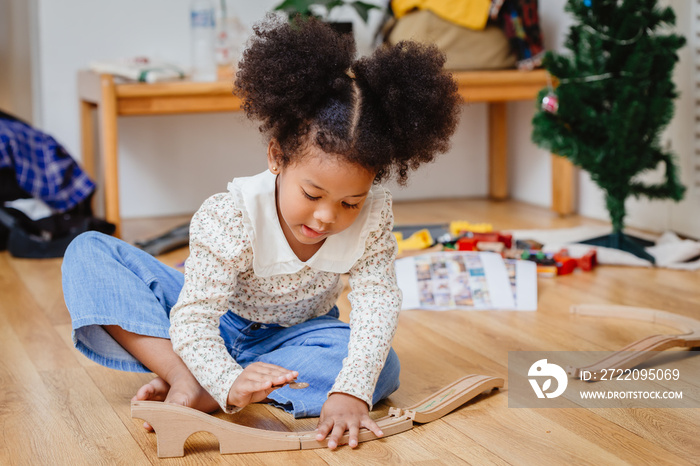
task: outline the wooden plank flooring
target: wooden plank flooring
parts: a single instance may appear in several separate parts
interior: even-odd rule
[[[92,465],[97,464],[158,464],[155,435],[144,431],[139,420],[130,419],[129,398],[152,376],[108,370],[87,360],[70,345],[70,318],[63,302],[60,279],[61,259],[39,260],[15,259],[3,251],[0,255],[0,449],[0,464]],[[185,458],[167,460],[168,464],[366,464],[624,464],[697,464],[700,460],[700,409],[509,409],[506,389],[483,396],[442,419],[395,436],[361,445],[356,451],[343,446],[336,451],[319,450],[219,456],[217,441],[208,433],[197,433],[187,441]],[[665,327],[610,318],[598,319],[571,316],[569,306],[581,303],[603,303],[653,307],[700,319],[700,273],[662,269],[601,266],[593,272],[539,280],[539,309],[536,313],[501,312],[449,312],[403,311],[394,344],[402,364],[401,388],[372,413],[379,418],[391,406],[408,406],[465,374],[476,373],[507,377],[508,350],[614,350],[644,336],[669,331]],[[491,223],[498,229],[558,228],[602,223],[579,217],[560,218],[547,210],[515,202],[496,203],[482,200],[449,200],[395,203],[396,224],[434,223],[459,219]],[[315,419],[295,420],[281,411],[255,404],[236,415],[217,415],[232,422],[271,430],[294,431],[313,429]],[[125,222],[124,235],[127,240],[146,239],[182,222],[185,218]],[[187,255],[186,248],[160,257],[171,266],[181,263]],[[339,304],[345,319],[349,313],[349,304],[344,296]]]

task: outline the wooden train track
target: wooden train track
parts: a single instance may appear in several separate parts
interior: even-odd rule
[[[662,334],[649,336],[634,342],[605,358],[593,364],[583,367],[570,367],[566,370],[570,376],[577,378],[585,371],[592,375],[590,380],[597,380],[600,375],[605,373],[603,369],[615,369],[626,370],[631,369],[654,356],[657,352],[676,347],[685,347],[689,348],[700,346],[700,321],[687,317],[659,310],[626,306],[602,305],[574,305],[570,312],[585,316],[608,317],[638,320],[668,326],[676,329],[677,334]]]
[[[144,420],[154,428],[157,436],[158,457],[177,457],[184,456],[184,443],[190,435],[202,431],[211,433],[218,439],[221,454],[327,448],[327,442],[315,440],[316,431],[294,432],[269,431],[235,424],[194,409],[174,404],[151,401],[133,401],[131,405],[132,417]],[[414,423],[427,423],[442,417],[482,393],[503,387],[505,381],[501,378],[478,375],[468,375],[447,386],[418,403],[408,408],[390,408],[388,415],[376,421],[386,437],[412,429]],[[358,440],[363,443],[377,438],[372,432],[361,428]],[[347,433],[339,443],[347,443],[348,439]]]

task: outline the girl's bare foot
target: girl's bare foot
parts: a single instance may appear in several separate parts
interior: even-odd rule
[[[219,408],[218,403],[201,386],[192,375],[188,373],[181,377],[174,379],[172,385],[167,383],[163,378],[157,377],[141,387],[131,401],[162,401],[177,404],[194,408],[204,412],[213,412]],[[144,426],[149,432],[154,430],[149,424],[144,422]]]
[[[136,395],[132,399],[132,401],[138,400],[139,401],[164,401],[170,389],[170,385],[161,378],[160,377],[156,377],[148,383],[144,385],[138,390]]]
[[[218,407],[218,403],[200,385],[177,354],[173,350],[172,343],[167,339],[132,333],[116,325],[104,325],[104,329],[124,348],[150,370],[156,374],[160,375],[141,387],[131,401],[162,401],[186,406],[205,412],[215,411]],[[144,427],[149,430],[154,430],[145,422]]]

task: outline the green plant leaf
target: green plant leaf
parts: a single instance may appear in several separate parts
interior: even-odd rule
[[[343,0],[284,0],[273,9],[276,11],[282,11],[286,13],[291,21],[297,13],[305,17],[316,16],[311,10],[311,6],[314,5],[325,7],[327,14],[333,9],[340,6],[347,5],[352,7],[366,24],[367,23],[370,10],[379,8],[380,6],[360,1],[351,1],[347,2]]]
[[[337,7],[342,6],[346,4],[347,3],[342,0],[325,0],[327,1],[317,2],[319,4],[323,4],[325,7],[328,13],[333,9]]]
[[[310,6],[320,2],[313,0],[285,0],[274,8],[275,11],[283,11],[287,13],[292,18],[296,12],[304,16],[308,16],[312,14],[311,13]]]

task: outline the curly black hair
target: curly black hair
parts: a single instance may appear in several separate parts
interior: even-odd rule
[[[338,155],[376,174],[375,182],[392,175],[400,184],[405,184],[410,170],[423,163],[433,161],[437,153],[445,152],[449,147],[449,140],[456,127],[460,100],[454,80],[443,68],[445,57],[436,47],[405,41],[390,47],[381,47],[370,56],[355,60],[356,51],[352,36],[336,34],[327,24],[314,19],[289,23],[269,14],[263,21],[254,27],[254,33],[240,63],[235,82],[236,93],[242,98],[244,109],[249,118],[261,120],[261,132],[278,141],[283,153],[280,164],[284,166],[298,162],[305,144],[312,143],[325,152]]]

